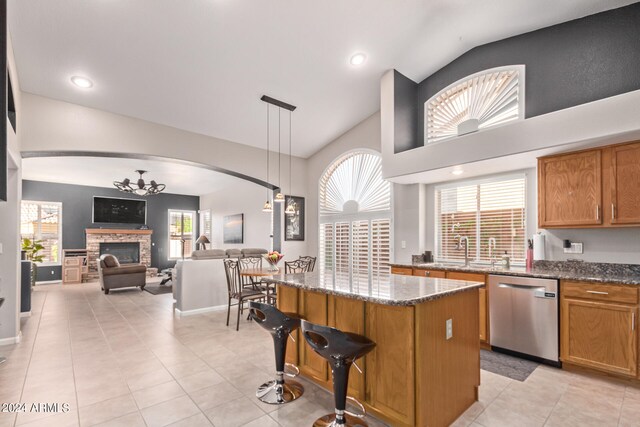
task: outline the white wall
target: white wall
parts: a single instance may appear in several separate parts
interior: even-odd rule
[[[244,248],[261,248],[270,249],[271,245],[270,235],[271,223],[271,215],[261,211],[266,195],[266,188],[242,180],[236,180],[232,188],[225,189],[199,197],[201,210],[211,209],[212,215],[212,247],[217,249]],[[223,242],[223,216],[244,213],[244,244],[229,244]]]
[[[21,172],[20,149],[22,122],[21,95],[18,77],[15,66],[10,35],[8,41],[8,66],[14,90],[14,99],[17,111],[17,123],[18,135],[14,133],[7,119],[9,164],[8,181],[8,200],[0,203],[0,220],[3,225],[0,229],[0,242],[4,249],[0,255],[0,296],[5,297],[5,302],[0,311],[0,344],[7,344],[15,342],[19,339],[20,329],[19,317],[20,307],[20,253],[19,218],[21,194]]]
[[[376,113],[355,126],[347,132],[323,148],[308,159],[307,176],[307,192],[308,196],[307,207],[307,234],[308,238],[307,247],[310,254],[317,256],[318,248],[318,182],[327,167],[333,163],[337,158],[350,151],[358,149],[368,149],[380,152],[381,142],[380,125],[380,114]],[[419,212],[419,185],[393,184],[394,207],[393,216],[394,238],[394,259],[398,260],[411,259],[410,255],[420,251]],[[402,249],[401,241],[406,241],[406,248]]]
[[[212,209],[212,247],[225,249],[234,248],[263,248],[271,250],[272,246],[270,235],[271,229],[272,214],[262,212],[262,208],[267,196],[267,192],[265,188],[247,181],[237,179],[232,187],[208,194],[200,197],[200,210]],[[229,244],[223,242],[223,220],[224,216],[244,213],[244,244]],[[293,260],[307,253],[306,241],[298,242],[283,240],[281,252],[285,255],[284,260]],[[303,188],[306,181],[304,176],[294,181],[293,191],[294,195],[304,196]],[[288,191],[288,177],[286,183],[285,187]]]
[[[200,163],[238,172],[259,179],[265,179],[265,151],[260,149],[137,119],[31,94],[24,93],[22,105],[23,129],[21,137],[22,151],[28,152],[67,151],[80,151],[125,153],[149,155]],[[294,170],[303,171],[305,160],[293,157]],[[272,142],[277,140],[277,128],[272,125],[271,136]],[[277,184],[276,174],[272,168],[271,182]],[[277,153],[271,153],[272,166],[277,159]]]

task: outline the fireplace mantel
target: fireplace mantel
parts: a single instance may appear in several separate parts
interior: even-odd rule
[[[90,276],[97,276],[97,261],[99,257],[99,253],[100,243],[137,242],[140,244],[140,262],[150,268],[151,266],[151,236],[153,231],[149,229],[144,230],[136,229],[85,228],[86,238],[86,244],[89,273]]]
[[[97,228],[85,229],[86,234],[128,234],[147,235],[151,235],[154,231],[150,229],[121,229]]]

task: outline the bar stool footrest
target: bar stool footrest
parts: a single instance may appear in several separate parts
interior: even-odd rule
[[[318,419],[314,422],[313,427],[368,427],[368,425],[363,419],[345,414],[345,424],[336,424],[336,414],[332,413],[324,416]]]
[[[295,400],[302,396],[304,391],[303,387],[299,382],[285,379],[283,384],[278,384],[276,380],[271,380],[259,386],[256,392],[256,397],[264,403],[277,405],[287,403]]]

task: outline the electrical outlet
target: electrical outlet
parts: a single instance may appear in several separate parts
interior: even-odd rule
[[[564,248],[564,253],[571,254],[583,254],[583,243],[576,243],[572,242],[570,248]]]
[[[406,241],[402,240],[404,241],[401,241],[401,247],[402,249],[406,249]]]
[[[3,245],[4,244],[0,243],[0,255],[3,254]]]
[[[446,322],[446,339],[448,340],[452,338],[453,334],[453,332],[452,319],[447,319]]]

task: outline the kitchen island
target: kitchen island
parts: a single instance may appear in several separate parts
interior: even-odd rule
[[[277,285],[278,309],[297,314],[308,321],[363,335],[376,342],[376,348],[357,364],[362,373],[354,366],[350,374],[348,394],[363,403],[369,413],[395,426],[446,426],[456,420],[478,397],[478,387],[480,383],[479,335],[479,289],[485,284],[477,282],[386,274],[350,276],[338,273],[327,272],[299,274],[278,275],[265,280]],[[287,348],[287,362],[297,364],[303,376],[328,389],[332,390],[331,373],[325,360],[316,355],[301,336],[296,336],[296,343]],[[447,320],[451,323],[451,337],[447,338]]]

